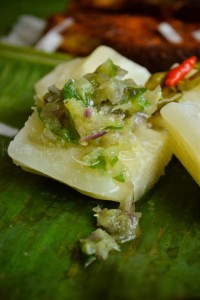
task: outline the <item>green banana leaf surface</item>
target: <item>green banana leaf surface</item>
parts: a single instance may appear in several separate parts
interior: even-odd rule
[[[194,181],[178,161],[174,157],[168,166],[165,174],[151,191],[136,204],[136,210],[142,212],[140,223],[141,234],[137,239],[122,245],[121,252],[113,252],[106,261],[96,261],[86,267],[85,260],[80,250],[79,239],[83,238],[96,229],[95,219],[91,210],[97,205],[104,207],[115,207],[115,203],[109,203],[87,197],[70,188],[51,179],[25,172],[13,164],[7,153],[7,148],[11,139],[2,135],[0,139],[0,299],[36,300],[123,299],[196,299],[200,297],[200,189]],[[31,113],[31,108],[34,103],[34,83],[61,62],[71,59],[66,55],[46,54],[27,49],[0,45],[0,122],[20,129]]]

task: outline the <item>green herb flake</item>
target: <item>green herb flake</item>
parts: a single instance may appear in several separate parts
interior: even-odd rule
[[[77,92],[73,82],[74,81],[70,80],[64,85],[63,91],[64,89],[64,98],[67,99],[71,99],[73,98],[79,100],[80,98]]]
[[[54,126],[54,127],[51,128],[51,130],[54,134],[62,139],[67,142],[75,143],[76,140],[72,133],[66,128],[63,128]]]
[[[103,155],[99,155],[97,158],[90,162],[90,167],[94,169],[98,169],[102,171],[105,171],[106,169],[106,161],[104,156]]]
[[[127,71],[124,70],[117,65],[115,65],[111,59],[109,59],[102,64],[96,69],[95,73],[101,73],[105,74],[109,77],[111,78],[114,77],[120,77],[122,78],[126,73],[127,75]]]
[[[110,163],[112,167],[118,162],[118,156],[114,156],[110,158]]]
[[[106,130],[119,130],[123,129],[124,126],[121,124],[117,124],[115,125],[111,125],[104,128]]]
[[[117,176],[113,177],[114,179],[120,182],[125,182],[126,180],[126,169],[123,169]]]

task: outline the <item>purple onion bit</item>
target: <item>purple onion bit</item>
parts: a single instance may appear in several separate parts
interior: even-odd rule
[[[129,212],[131,213],[128,213],[129,216],[133,225],[135,225],[139,222],[138,221],[136,217],[133,213]]]
[[[98,138],[104,136],[107,132],[106,131],[102,131],[100,132],[94,133],[92,134],[81,138],[81,141],[89,141],[89,140]]]
[[[87,107],[84,111],[84,117],[89,118],[90,117],[92,113],[90,109],[88,108]]]

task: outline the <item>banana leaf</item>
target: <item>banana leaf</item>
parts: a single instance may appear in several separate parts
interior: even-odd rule
[[[69,3],[73,1],[74,0],[61,0],[57,1],[41,0],[33,0],[35,1],[27,0],[22,0],[18,1],[10,0],[1,0],[0,11],[0,35],[4,35],[8,33],[12,28],[14,24],[18,21],[19,16],[28,14],[37,16],[43,18],[47,18],[53,14],[62,12],[68,7]]]
[[[91,209],[97,205],[114,208],[115,204],[96,200],[83,195],[64,185],[47,178],[25,172],[13,164],[7,153],[7,148],[11,138],[0,136],[0,269],[0,298],[17,300],[30,299],[44,300],[115,299],[196,299],[200,297],[200,189],[176,158],[172,159],[166,170],[165,174],[151,191],[136,204],[136,210],[142,212],[140,227],[141,234],[137,239],[122,245],[121,252],[112,253],[106,261],[96,261],[86,267],[85,259],[80,250],[79,239],[83,238],[96,229],[95,219]],[[34,83],[56,65],[61,62],[71,58],[66,55],[51,55],[37,52],[33,50],[0,45],[0,121],[20,129],[30,114],[34,101]]]

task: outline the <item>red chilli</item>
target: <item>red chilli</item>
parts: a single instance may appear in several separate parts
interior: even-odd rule
[[[173,87],[177,85],[194,67],[196,63],[197,59],[197,57],[196,56],[192,56],[184,61],[179,65],[178,66],[173,68],[167,73],[165,83],[168,87]]]

